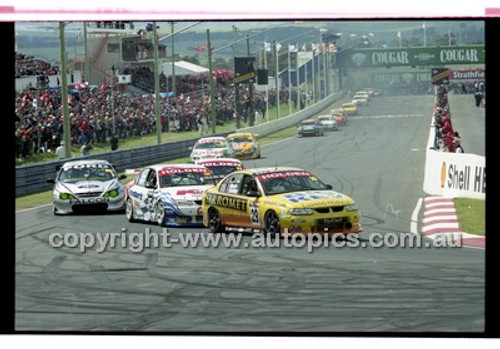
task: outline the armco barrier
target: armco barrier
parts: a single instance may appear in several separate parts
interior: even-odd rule
[[[89,159],[105,159],[112,163],[119,172],[129,168],[136,168],[167,161],[177,158],[190,155],[189,147],[192,147],[199,138],[194,138],[181,141],[171,142],[131,149],[119,150],[76,158],[72,160]],[[21,196],[35,193],[51,189],[52,185],[47,183],[47,179],[54,178],[56,171],[56,166],[61,165],[70,160],[66,159],[64,160],[56,160],[37,164],[20,166],[16,167],[16,196]],[[285,117],[266,123],[237,130],[239,132],[248,132],[257,133],[263,136],[273,133],[296,124],[302,120],[312,116],[328,107],[328,105],[336,101],[340,98],[341,94],[337,93],[328,97],[309,107],[301,111]],[[233,132],[220,133],[216,136],[226,136]]]

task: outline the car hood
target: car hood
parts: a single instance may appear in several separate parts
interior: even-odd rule
[[[220,157],[222,156],[227,149],[225,148],[217,148],[213,149],[205,149],[193,150],[191,156],[192,157],[197,156],[195,157],[201,158]]]
[[[320,190],[316,191],[302,191],[279,194],[268,196],[283,206],[297,208],[314,208],[334,206],[344,206],[354,204],[354,200],[347,195],[334,191],[326,190]]]
[[[243,151],[252,149],[254,143],[250,142],[245,142],[243,143],[233,143],[232,146],[235,150],[238,150]]]
[[[213,185],[197,185],[195,186],[181,186],[177,187],[163,188],[159,190],[159,195],[176,199],[189,200],[195,201],[196,200],[201,200],[202,194],[208,189],[213,187]]]
[[[305,130],[311,130],[316,128],[316,126],[314,125],[301,125],[300,127]]]
[[[117,179],[113,179],[108,181],[94,181],[92,180],[88,181],[84,181],[72,183],[66,183],[58,182],[55,188],[61,191],[69,191],[70,193],[77,194],[93,192],[103,192],[112,187],[115,187],[119,183]]]

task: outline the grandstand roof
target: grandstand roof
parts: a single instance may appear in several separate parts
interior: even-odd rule
[[[208,73],[209,69],[186,61],[179,61],[175,63],[175,76],[188,75],[197,75],[201,74]],[[172,63],[164,63],[162,69],[164,75],[168,77],[172,75]]]

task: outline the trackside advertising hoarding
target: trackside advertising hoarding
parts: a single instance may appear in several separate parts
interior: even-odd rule
[[[375,49],[370,48],[364,49],[348,49],[339,53],[337,61],[339,66],[343,68],[367,68],[384,67],[433,65],[437,66],[461,64],[485,64],[485,50],[484,45],[465,45],[463,46],[423,47],[419,47]]]
[[[464,153],[453,153],[428,150],[426,162],[424,186],[423,191],[430,195],[437,195],[447,197],[463,197],[481,199],[485,200],[486,192],[486,174],[485,157],[480,155]]]

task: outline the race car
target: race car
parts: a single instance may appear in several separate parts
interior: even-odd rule
[[[322,124],[317,121],[313,119],[306,119],[301,122],[298,127],[297,133],[298,137],[311,136],[323,136],[324,134],[324,130]]]
[[[282,236],[289,234],[340,234],[358,233],[360,229],[360,212],[353,199],[332,189],[331,185],[325,184],[313,174],[303,169],[290,167],[275,167],[271,168],[260,168],[237,171],[227,176],[215,187],[207,190],[202,196],[203,225],[215,233],[225,232],[227,228],[239,228],[258,229],[267,234],[278,234]]]
[[[235,156],[235,152],[232,146],[228,142],[225,137],[217,136],[212,137],[205,137],[198,140],[192,148],[192,151],[190,155],[191,161],[194,162],[197,160],[205,158],[214,158],[233,157]]]
[[[338,126],[336,120],[330,115],[319,115],[317,118],[318,122],[323,126],[323,130],[326,131],[336,131],[338,130]]]
[[[260,146],[258,142],[258,134],[248,133],[233,133],[226,137],[227,141],[231,144],[235,152],[235,157],[239,159],[251,159],[260,158],[261,154],[261,150]]]
[[[347,118],[343,110],[341,109],[332,109],[330,112],[330,114],[335,120],[338,126],[346,126],[347,124]]]
[[[218,158],[212,159],[208,158],[206,159],[196,160],[195,164],[203,166],[207,168],[212,171],[213,175],[213,179],[217,182],[219,181],[227,175],[233,172],[238,170],[242,170],[244,167],[243,163],[239,159],[227,158]]]
[[[366,106],[368,103],[368,99],[364,96],[356,96],[352,99],[352,103],[356,105],[357,106]]]
[[[64,163],[58,170],[55,179],[48,179],[47,182],[53,184],[53,203],[52,207],[53,213],[57,215],[83,212],[98,211],[121,211],[124,207],[124,186],[120,183],[120,179],[125,179],[125,175],[118,176],[112,164],[105,160],[78,160]]]
[[[155,165],[143,168],[133,181],[126,186],[125,197],[125,210],[127,219],[131,222],[140,221],[155,222],[161,226],[202,226],[201,201],[201,196],[204,191],[214,186],[212,172],[204,166],[191,164],[170,164],[166,165]]]
[[[354,115],[358,115],[358,109],[355,103],[345,103],[343,104],[342,105],[342,109],[347,116]]]

